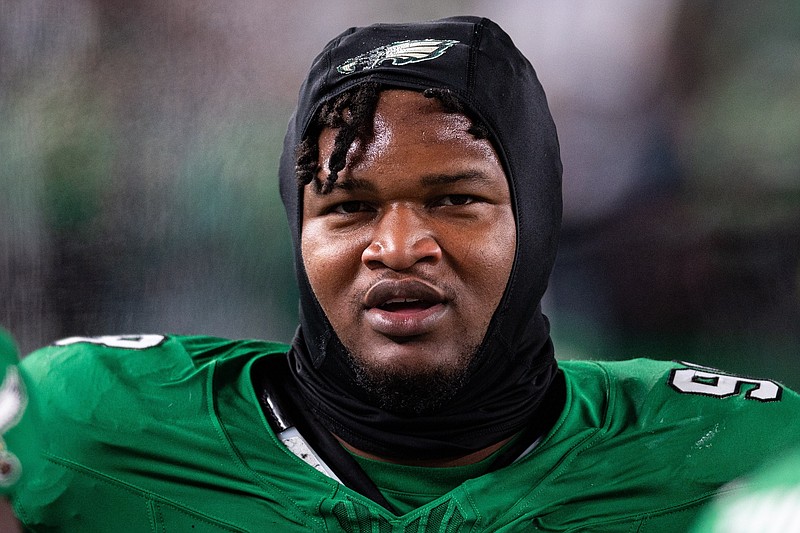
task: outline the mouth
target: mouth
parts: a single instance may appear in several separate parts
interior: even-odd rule
[[[388,312],[396,313],[421,311],[429,308],[435,304],[432,302],[414,298],[393,298],[377,306],[377,309]]]
[[[419,280],[407,279],[409,280],[382,280],[373,285],[366,293],[363,302],[365,312],[366,322],[377,332],[390,337],[403,338],[423,335],[432,331],[445,316],[448,310],[448,299],[440,289]]]

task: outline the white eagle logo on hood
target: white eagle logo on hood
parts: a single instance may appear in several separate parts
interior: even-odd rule
[[[337,71],[342,74],[351,74],[356,72],[375,68],[386,62],[391,62],[392,65],[402,65],[435,59],[443,54],[451,47],[459,42],[455,40],[423,39],[421,40],[412,40],[400,41],[378,47],[372,50],[349,59],[337,67]]]

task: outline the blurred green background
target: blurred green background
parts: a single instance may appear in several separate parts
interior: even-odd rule
[[[743,1],[541,0],[404,2],[347,0],[316,2],[161,0],[0,0],[0,324],[12,331],[24,353],[63,336],[150,332],[197,333],[290,340],[296,325],[296,295],[286,223],[277,192],[277,158],[299,84],[315,53],[331,38],[349,26],[382,21],[422,20],[457,14],[481,14],[500,22],[532,61],[546,89],[561,138],[564,163],[565,222],[561,250],[544,307],[551,319],[558,355],[563,358],[625,358],[638,356],[695,361],[749,374],[768,375],[800,388],[800,4],[794,0]]]

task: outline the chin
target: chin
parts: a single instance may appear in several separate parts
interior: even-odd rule
[[[417,350],[412,354],[394,354],[380,353],[376,356],[374,352],[368,357],[350,355],[350,365],[354,372],[358,383],[373,403],[382,409],[399,414],[418,415],[435,413],[447,404],[465,386],[470,374],[470,369],[477,347],[466,347],[462,350],[454,351],[451,357],[444,357],[441,351],[436,352],[436,361],[424,356],[427,350]]]

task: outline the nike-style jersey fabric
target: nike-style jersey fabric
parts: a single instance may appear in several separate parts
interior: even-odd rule
[[[720,487],[795,445],[800,435],[798,395],[771,381],[735,377],[683,364],[640,359],[624,362],[561,361],[567,384],[567,404],[558,422],[527,457],[510,466],[467,481],[433,501],[398,517],[305,464],[278,440],[263,415],[249,375],[253,361],[263,357],[283,357],[288,346],[269,342],[155,335],[69,339],[28,356],[19,367],[41,414],[41,450],[34,480],[26,477],[12,499],[20,519],[35,531],[116,532],[311,531],[386,532],[537,531],[686,531],[700,509]]]

